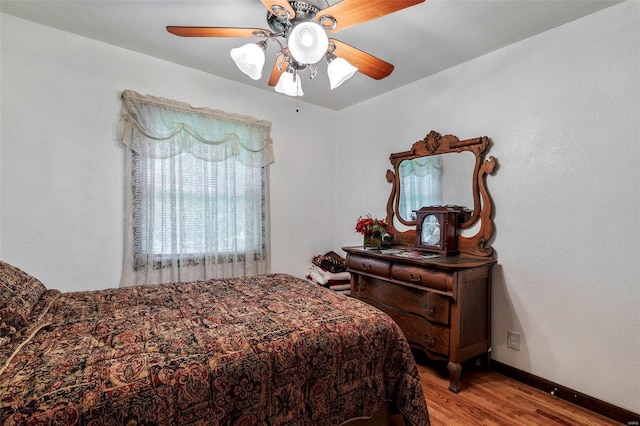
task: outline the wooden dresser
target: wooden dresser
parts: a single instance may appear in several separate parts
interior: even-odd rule
[[[422,351],[431,359],[446,360],[450,378],[450,390],[456,393],[461,390],[462,362],[481,356],[486,365],[490,361],[491,273],[492,267],[496,262],[494,258],[468,255],[448,256],[439,256],[404,248],[369,250],[358,247],[344,247],[347,257],[347,266],[351,276],[351,295],[386,312],[400,326],[412,348]]]
[[[493,202],[486,185],[487,176],[493,173],[497,164],[494,156],[484,157],[491,140],[485,136],[463,140],[453,135],[443,135],[431,130],[423,140],[414,142],[410,150],[391,154],[389,159],[393,168],[386,171],[386,178],[392,187],[387,203],[385,223],[385,241],[391,247],[371,250],[359,246],[342,248],[347,254],[347,268],[351,275],[350,286],[351,295],[386,312],[401,328],[412,348],[423,352],[432,359],[447,361],[451,392],[461,391],[462,362],[474,359],[483,361],[488,368],[491,346],[491,279],[496,257],[490,243],[493,238]],[[432,204],[439,195],[447,200],[439,205]],[[425,219],[430,219],[428,233],[424,233]],[[456,185],[466,181],[467,176],[470,184]],[[440,241],[430,239],[439,235]],[[430,251],[417,251],[416,247]]]

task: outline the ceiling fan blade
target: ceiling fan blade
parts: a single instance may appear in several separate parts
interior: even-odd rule
[[[195,27],[173,26],[167,26],[166,28],[168,32],[175,35],[185,37],[265,37],[271,34],[271,31],[258,28],[244,28],[222,27]]]
[[[292,7],[287,0],[260,0],[269,12],[277,16],[283,17],[289,19],[293,19],[296,14]]]
[[[335,45],[335,49],[333,53],[338,57],[344,58],[354,66],[357,67],[359,72],[377,80],[382,79],[390,75],[394,68],[393,65],[378,58],[370,54],[360,50],[347,44],[335,39],[329,39],[329,41]]]
[[[324,20],[323,16],[329,16],[335,19],[335,27],[331,28],[326,28],[328,32],[337,32],[358,24],[387,15],[405,8],[424,2],[426,0],[343,0],[322,10],[317,14],[316,21],[322,25],[328,27],[332,19]]]
[[[281,52],[279,52],[275,61],[270,78],[268,84],[270,86],[276,86],[279,80],[281,75],[285,72],[288,67],[289,63],[288,61],[284,61],[280,67],[279,66],[282,60],[283,56]]]

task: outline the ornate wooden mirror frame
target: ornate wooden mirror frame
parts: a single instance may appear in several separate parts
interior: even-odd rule
[[[409,151],[390,154],[390,161],[393,166],[394,170],[387,170],[386,175],[387,181],[392,184],[391,193],[388,200],[386,221],[392,229],[393,242],[412,246],[415,242],[415,228],[402,232],[395,228],[394,222],[399,206],[400,191],[399,166],[402,161],[422,157],[450,153],[471,152],[475,157],[475,163],[472,180],[473,210],[470,217],[459,226],[460,231],[473,227],[480,219],[480,229],[474,236],[458,236],[458,246],[461,253],[485,257],[493,255],[493,248],[487,244],[493,233],[494,224],[491,217],[493,210],[493,203],[486,186],[486,176],[494,171],[496,164],[496,159],[492,156],[485,160],[484,153],[491,141],[485,136],[472,139],[460,140],[454,135],[447,135],[443,136],[432,130],[425,138],[414,143]],[[400,220],[398,215],[398,220],[402,223],[409,226],[415,226],[415,221]]]

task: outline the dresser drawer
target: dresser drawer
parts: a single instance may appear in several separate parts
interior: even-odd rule
[[[411,346],[429,352],[431,352],[446,356],[449,354],[449,341],[450,329],[447,325],[442,325],[430,322],[422,317],[406,312],[400,311],[387,305],[379,303],[373,300],[366,300],[368,304],[376,307],[389,315],[400,328]]]
[[[437,353],[443,355],[449,355],[449,343],[450,331],[449,327],[433,323],[420,318],[416,320],[409,315],[403,314],[394,314],[394,321],[398,324],[405,334],[405,336],[410,344],[424,350]]]
[[[389,277],[390,266],[390,262],[384,260],[355,255],[349,255],[347,259],[347,267],[352,270],[358,272],[363,272],[383,277]]]
[[[400,264],[393,264],[391,267],[390,275],[393,279],[444,291],[452,291],[453,285],[453,274],[408,265]]]
[[[429,291],[414,288],[395,283],[377,280],[365,277],[360,277],[358,283],[358,292],[357,296],[377,301],[384,304],[392,306],[398,311],[406,311],[420,316],[430,321],[437,322],[444,324],[449,324],[449,317],[450,301],[448,297]]]

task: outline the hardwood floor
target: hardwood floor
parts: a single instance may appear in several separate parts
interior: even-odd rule
[[[480,370],[467,367],[463,372],[462,378],[463,390],[456,395],[448,390],[449,382],[445,363],[436,363],[426,360],[418,359],[418,366],[431,420],[433,426],[507,425],[512,426],[520,425],[569,426],[579,425],[590,426],[621,425],[617,422],[507,377],[493,371]]]

